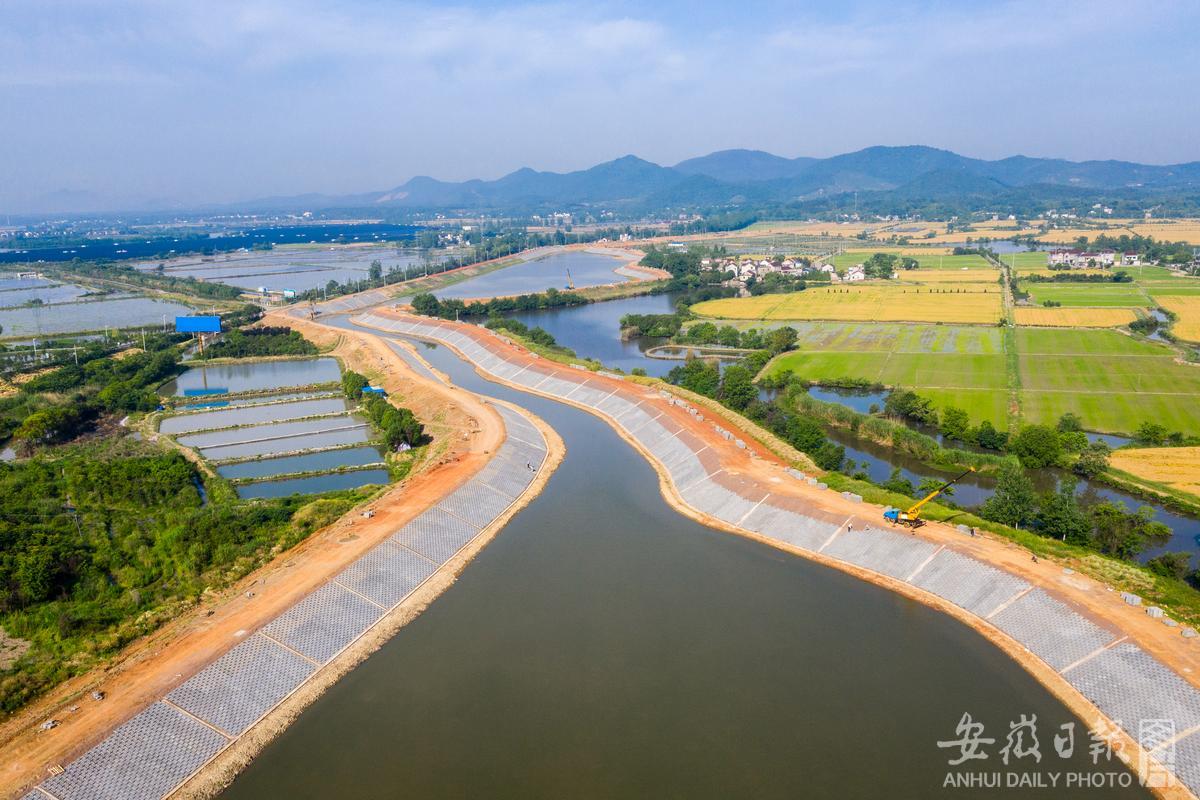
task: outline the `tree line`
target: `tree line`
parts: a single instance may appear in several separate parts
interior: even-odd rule
[[[413,296],[411,303],[414,313],[451,320],[467,317],[492,316],[507,313],[524,312],[582,305],[590,303],[587,298],[575,292],[558,290],[552,287],[543,292],[523,294],[515,297],[497,298],[468,304],[457,298],[438,299],[433,293],[421,293]]]
[[[265,326],[253,328],[234,329],[223,335],[219,340],[208,347],[207,355],[212,358],[240,358],[285,355],[312,355],[318,353],[317,347],[296,331],[284,326]]]
[[[427,441],[423,426],[410,409],[394,406],[385,398],[377,394],[363,392],[369,385],[367,378],[359,373],[347,370],[343,375],[341,381],[344,394],[349,400],[360,403],[361,408],[379,431],[386,446],[393,451],[421,445]]]

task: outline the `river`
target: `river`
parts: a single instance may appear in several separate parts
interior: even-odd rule
[[[692,522],[665,505],[652,468],[606,424],[587,413],[484,381],[445,348],[421,348],[422,354],[460,386],[520,403],[553,425],[567,445],[567,456],[540,496],[514,518],[440,599],[307,709],[222,795],[229,800],[352,797],[391,798],[732,798],[861,797],[926,798],[940,794],[947,773],[965,774],[936,741],[956,739],[955,726],[967,711],[996,739],[985,772],[1092,770],[1083,724],[995,646],[948,616],[832,569]],[[1009,724],[1023,714],[1037,714],[1043,761],[999,762]],[[972,790],[976,796],[1056,797],[1145,796],[1137,790],[1059,790]],[[1060,725],[1073,720],[1079,737],[1073,758],[1060,761],[1049,743]],[[1124,774],[1114,761],[1100,767]]]

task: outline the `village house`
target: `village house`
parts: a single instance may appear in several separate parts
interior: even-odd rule
[[[1113,266],[1116,260],[1116,254],[1113,250],[1091,251],[1082,251],[1078,249],[1058,249],[1049,251],[1048,258],[1048,264],[1052,266],[1064,266],[1069,268],[1108,267]]]

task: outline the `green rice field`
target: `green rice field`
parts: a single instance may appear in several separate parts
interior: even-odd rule
[[[780,356],[766,368],[771,375],[786,370],[809,380],[829,381],[841,378],[857,378],[910,389],[930,398],[940,407],[952,405],[964,408],[975,420],[988,419],[1001,426],[1006,426],[1007,413],[1006,368],[1001,332],[998,328],[960,326],[813,323],[795,326],[800,333],[800,345],[797,351]]]
[[[1110,283],[1095,284],[1081,283],[1027,283],[1022,287],[1029,293],[1035,302],[1054,301],[1065,307],[1148,307],[1151,303],[1145,292],[1137,285],[1129,283],[1122,284]]]
[[[1164,346],[1134,339],[1113,331],[1081,330],[1018,329],[1016,335],[1021,383],[1023,417],[1030,422],[1052,422],[1068,410],[1080,415],[1088,429],[1130,433],[1143,422],[1157,422],[1172,429],[1200,435],[1200,418],[1194,399],[1200,395],[1200,367],[1175,362],[1175,352]]]
[[[1035,251],[1005,254],[999,257],[1004,264],[1012,266],[1017,273],[1046,270],[1048,266],[1048,254],[1043,251]]]
[[[1009,426],[1010,386],[1016,387],[1023,423],[1054,423],[1065,411],[1079,414],[1088,430],[1130,434],[1144,421],[1158,422],[1172,429],[1200,435],[1200,418],[1194,398],[1200,397],[1200,367],[1177,363],[1171,348],[1111,331],[1072,329],[1017,329],[1012,337],[1017,375],[1010,376],[1002,331],[994,328],[932,325],[893,325],[869,323],[811,323],[795,326],[800,334],[798,349],[777,358],[766,367],[767,374],[788,370],[801,377],[818,382],[845,378],[862,379],[911,389],[933,400],[937,407],[957,406],[966,410],[975,423],[985,418],[1001,429]]]

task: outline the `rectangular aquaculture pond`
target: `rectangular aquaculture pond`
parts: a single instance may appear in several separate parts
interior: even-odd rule
[[[349,409],[346,400],[334,397],[301,401],[241,406],[217,410],[198,412],[165,419],[159,427],[160,432],[174,434],[250,425],[325,415],[343,414]]]
[[[261,459],[224,465],[217,468],[218,474],[230,480],[267,478],[280,475],[334,470],[345,467],[357,467],[384,463],[384,454],[379,448],[368,446],[317,451],[300,455]]]
[[[341,372],[338,362],[330,357],[314,359],[288,360],[210,365],[193,367],[162,387],[161,394],[189,397],[200,397],[209,395],[261,391],[334,382],[340,381]]]
[[[263,481],[237,486],[237,494],[244,499],[255,498],[283,497],[292,494],[314,494],[331,491],[350,489],[373,484],[387,484],[390,476],[386,468],[362,470],[272,481]]]

